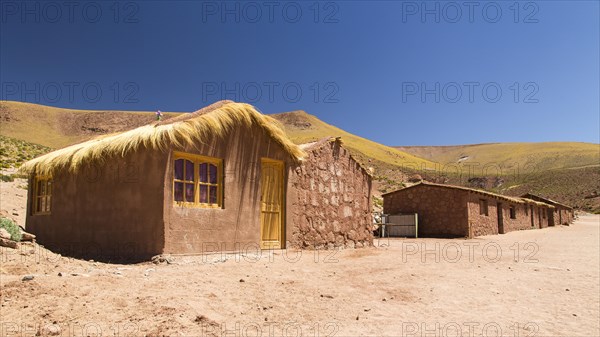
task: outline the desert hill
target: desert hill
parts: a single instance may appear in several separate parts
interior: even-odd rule
[[[433,167],[434,163],[430,161],[411,154],[358,136],[345,131],[334,126],[326,123],[314,116],[303,111],[294,111],[270,115],[282,123],[288,136],[296,143],[304,143],[313,141],[330,136],[342,137],[343,142],[346,147],[353,151],[356,156],[366,162],[379,162],[398,166],[413,167]]]
[[[128,130],[148,123],[154,120],[156,112],[109,111],[77,110],[58,108],[36,104],[8,101],[0,101],[0,135],[56,149],[92,138],[99,135]],[[163,113],[168,118],[177,114],[171,113]]]
[[[1,135],[52,148],[59,148],[94,137],[94,136],[131,129],[152,122],[155,117],[154,112],[134,111],[72,110],[27,103],[8,101],[0,101],[0,120],[2,124],[0,131]],[[271,115],[282,123],[288,135],[297,143],[304,143],[320,139],[329,136],[341,136],[347,147],[353,150],[361,157],[363,153],[367,162],[371,158],[394,165],[399,165],[410,163],[433,165],[430,161],[421,158],[354,135],[321,121],[317,118],[302,111]],[[164,118],[169,118],[180,113],[164,113]]]
[[[445,163],[455,163],[468,164],[479,163],[480,165],[497,164],[507,168],[534,166],[540,171],[555,169],[581,167],[593,165],[600,165],[600,144],[573,142],[541,142],[539,143],[497,143],[450,146],[395,146],[394,148],[434,162]]]
[[[475,187],[512,195],[528,192],[537,193],[575,206],[590,211],[600,212],[600,144],[565,142],[539,143],[505,143],[450,146],[423,146],[389,147],[352,134],[327,123],[303,111],[294,111],[271,115],[280,122],[291,139],[297,143],[305,143],[329,136],[340,136],[346,146],[360,162],[375,169],[374,195],[376,204],[381,204],[380,193],[399,188],[413,175],[418,174],[426,180]],[[59,148],[103,134],[127,130],[154,121],[154,112],[72,110],[20,102],[0,101],[0,134],[3,144],[12,144],[4,149],[3,166],[19,162],[49,150]],[[497,170],[467,170],[468,164],[479,168],[490,165],[503,168],[499,175]],[[15,149],[25,149],[30,152],[14,160],[10,158],[10,153],[16,153]],[[175,117],[179,113],[164,113],[165,118]]]

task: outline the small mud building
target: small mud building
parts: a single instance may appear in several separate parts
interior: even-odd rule
[[[573,222],[574,218],[574,209],[569,206],[553,200],[539,196],[534,194],[529,193],[522,196],[522,197],[541,202],[554,206],[554,212],[551,213],[549,223],[552,225],[569,225]]]
[[[96,256],[106,258],[144,258],[158,254],[178,254],[294,247],[314,248],[367,246],[372,244],[371,223],[371,177],[338,141],[329,139],[300,147],[288,139],[276,120],[261,114],[248,104],[222,101],[195,112],[156,122],[125,132],[108,135],[49,153],[23,164],[22,170],[30,174],[26,228],[36,234],[39,242],[50,248],[75,256]]]
[[[555,208],[550,205],[530,199],[510,197],[479,190],[457,186],[431,183],[423,181],[412,186],[384,194],[383,212],[389,214],[418,213],[419,219],[418,233],[419,237],[471,237],[496,234],[501,234],[517,230],[548,227],[549,214]]]

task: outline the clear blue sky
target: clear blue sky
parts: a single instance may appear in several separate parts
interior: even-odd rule
[[[441,145],[492,142],[582,141],[599,143],[600,134],[599,1],[477,2],[403,2],[381,1],[214,2],[172,1],[128,2],[100,1],[93,2],[1,1],[0,64],[1,98],[70,108],[136,110],[192,111],[222,98],[250,102],[266,114],[302,109],[347,131],[390,145]]]

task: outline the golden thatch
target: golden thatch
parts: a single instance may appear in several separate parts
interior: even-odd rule
[[[45,175],[51,174],[57,170],[66,168],[74,172],[86,162],[101,161],[113,155],[124,155],[141,147],[164,150],[174,146],[181,147],[199,142],[203,142],[213,136],[222,136],[235,127],[241,125],[249,126],[256,125],[260,127],[298,162],[306,155],[303,150],[288,139],[278,121],[257,111],[250,104],[222,101],[193,113],[179,116],[168,120],[156,122],[127,131],[103,136],[55,151],[26,162],[21,167],[19,171],[29,173],[36,172],[36,174]]]
[[[549,208],[555,208],[554,206],[543,202],[537,201],[532,199],[526,198],[521,197],[520,199],[524,201],[525,203],[534,205],[539,206],[543,206]]]

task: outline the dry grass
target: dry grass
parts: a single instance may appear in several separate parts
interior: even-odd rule
[[[398,149],[429,160],[444,164],[452,163],[473,164],[478,164],[482,167],[493,164],[504,168],[508,171],[515,169],[522,169],[526,168],[530,170],[543,171],[553,169],[572,167],[582,167],[600,164],[600,144],[576,142],[543,142],[539,143],[502,143],[448,146],[425,146],[395,147]]]
[[[342,137],[345,147],[351,151],[359,161],[367,164],[369,160],[400,166],[409,167],[432,167],[436,164],[432,162],[398,150],[355,135],[319,120],[318,118],[303,111],[297,111],[271,115],[275,118],[283,123],[287,134],[297,144],[313,142],[320,140],[326,137]],[[377,175],[377,167],[375,172]]]
[[[124,155],[141,147],[164,150],[173,146],[181,147],[199,142],[205,142],[209,137],[222,136],[238,125],[249,126],[256,125],[260,127],[271,137],[282,146],[284,150],[297,160],[301,160],[304,156],[304,152],[296,145],[288,139],[283,131],[275,120],[256,111],[251,105],[240,103],[226,102],[228,103],[215,105],[212,110],[204,110],[188,115],[174,123],[168,122],[156,122],[120,133],[102,136],[88,141],[70,146],[47,154],[27,162],[21,167],[21,171],[29,173],[34,172],[43,175],[51,174],[57,170],[66,168],[74,172],[86,162],[101,161],[112,155]]]
[[[573,169],[567,169],[549,170],[526,176],[523,181],[519,181],[514,184],[507,184],[501,192],[515,196],[530,193],[543,196],[570,206],[590,212],[600,213],[600,167],[589,167]]]
[[[20,166],[26,161],[30,160],[38,156],[49,152],[52,149],[36,144],[30,143],[20,140],[0,135],[0,168],[3,169],[15,168]]]
[[[513,195],[521,195],[528,192],[540,194],[589,211],[600,212],[600,197],[593,197],[600,194],[600,145],[583,143],[510,143],[433,147],[406,147],[395,149],[351,134],[302,111],[270,115],[280,121],[288,137],[297,144],[317,141],[326,137],[342,137],[345,146],[359,162],[375,169],[374,174],[379,187],[386,192],[401,187],[411,173],[420,173],[426,180],[473,187],[463,175],[455,175],[452,171],[436,170],[435,161],[442,163],[455,163],[463,156],[470,157],[460,162],[471,165],[478,163],[473,174],[467,176],[494,178],[496,173],[493,168],[489,173],[481,169],[490,163],[502,166],[506,174],[501,177],[504,182],[499,186],[485,187],[495,192]],[[108,111],[93,111],[62,109],[20,102],[0,101],[0,135],[55,148],[59,148],[87,140],[93,137],[127,131],[154,121],[154,112]],[[166,121],[183,118],[192,114],[163,113]],[[465,166],[461,166],[464,173],[470,172]],[[557,167],[568,167],[572,169],[553,169]]]
[[[147,124],[155,120],[155,112],[87,110],[79,110],[59,108],[29,103],[9,101],[0,101],[0,135],[17,139],[55,149],[61,148],[90,139],[99,135],[125,131]],[[163,113],[164,118],[170,118],[179,114],[175,113]]]

